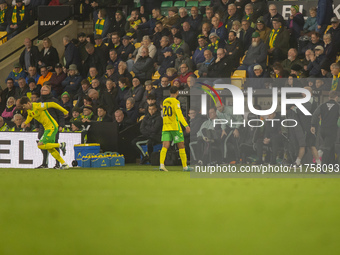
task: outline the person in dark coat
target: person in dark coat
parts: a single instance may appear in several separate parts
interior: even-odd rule
[[[60,96],[63,90],[62,82],[67,78],[67,77],[66,73],[63,72],[63,68],[61,64],[59,63],[58,62],[55,66],[55,71],[49,81],[49,82],[51,85],[52,90],[51,92],[54,97],[57,98]]]
[[[320,35],[323,35],[327,27],[330,23],[331,18],[334,16],[333,7],[333,0],[318,0],[317,13],[317,33],[318,31]]]
[[[249,20],[247,20],[243,19],[241,25],[242,23],[242,29],[240,33],[240,40],[242,47],[244,51],[247,51],[250,46],[252,42],[252,35],[255,31],[251,26],[250,28],[250,24]]]
[[[61,82],[62,88],[63,86],[63,91],[67,91],[71,96],[76,95],[80,87],[80,85],[82,78],[79,74],[77,68],[75,64],[73,64],[69,66],[68,76]]]
[[[1,113],[5,109],[7,100],[10,97],[14,97],[16,92],[16,88],[14,86],[14,80],[12,78],[8,78],[6,81],[6,89],[3,90],[1,94],[0,111]]]
[[[126,20],[125,16],[123,12],[119,10],[116,11],[115,17],[112,24],[112,31],[113,31],[117,32],[120,37],[123,37],[125,34],[125,28]]]
[[[12,11],[10,6],[8,6],[7,2],[4,0],[0,0],[0,31],[6,31],[11,18],[12,18],[11,15]]]
[[[104,55],[103,57],[100,51],[95,48],[93,44],[89,43],[86,46],[86,50],[88,54],[88,56],[85,61],[83,65],[83,76],[85,77],[87,74],[91,66],[92,67],[96,67],[100,76],[101,76],[105,73],[106,63]]]
[[[228,10],[228,15],[226,15],[223,21],[224,24],[226,29],[229,31],[232,29],[232,25],[234,21],[241,21],[241,16],[238,14],[236,5],[232,3],[230,4],[229,4],[227,8]]]
[[[107,79],[109,80],[106,80],[106,89],[103,91],[101,99],[103,104],[106,108],[109,115],[112,116],[113,116],[114,112],[118,109],[116,100],[118,92],[119,87],[117,86],[115,82],[114,83],[111,79]]]
[[[158,70],[159,74],[162,76],[164,76],[166,74],[166,70],[169,68],[174,67],[175,65],[176,56],[174,55],[172,50],[171,47],[167,47],[163,49],[163,53],[164,57],[165,57],[160,66]]]
[[[214,63],[209,66],[208,68],[208,72],[207,77],[214,78],[218,78],[216,77],[223,78],[229,78],[231,75],[233,68],[234,63],[231,63],[230,60],[229,55],[228,57],[222,48],[219,48],[217,51],[217,57],[214,62]]]
[[[30,38],[25,38],[24,41],[25,48],[21,54],[19,60],[20,65],[24,71],[28,72],[30,66],[36,67],[37,68],[38,67],[39,55],[39,51],[37,46],[32,45],[32,42]]]
[[[132,58],[132,55],[135,50],[135,47],[130,41],[131,38],[127,36],[123,36],[122,39],[122,43],[123,47],[121,52],[120,59],[125,62],[129,59]],[[116,69],[115,71],[117,71]]]
[[[157,109],[156,104],[151,104],[148,108],[148,112],[142,121],[140,129],[142,135],[132,140],[131,144],[135,149],[136,153],[142,154],[142,159],[141,164],[147,163],[150,159],[151,154],[153,151],[153,146],[157,144],[161,144],[161,136],[162,132],[163,120],[160,113]],[[143,151],[140,146],[142,144],[147,144],[148,150],[148,155]]]
[[[131,97],[134,98],[135,101],[134,104],[137,109],[139,108],[139,105],[142,100],[144,92],[144,88],[139,79],[135,77],[132,81],[132,86],[125,95],[124,98],[124,100],[126,100]]]
[[[243,48],[242,43],[239,38],[236,37],[236,33],[234,31],[230,31],[228,36],[228,40],[226,41],[225,46],[226,53],[230,60],[235,62],[232,63],[234,68],[237,68],[239,65],[239,59],[242,57],[243,53]]]
[[[273,28],[272,23],[272,21],[274,18],[279,19],[282,24],[284,24],[284,20],[283,16],[279,13],[278,14],[277,6],[274,4],[270,4],[269,7],[269,13],[268,13],[263,16],[263,20],[264,20],[266,26],[272,29]]]
[[[23,0],[15,0],[15,5],[12,9],[11,17],[9,20],[8,33],[13,33],[7,37],[9,39],[20,33],[25,30],[28,26],[29,22],[31,22],[30,8],[23,3]]]
[[[120,78],[118,83],[119,87],[117,95],[117,99],[116,99],[118,106],[118,108],[123,109],[127,108],[126,107],[126,103],[125,96],[127,93],[130,87],[130,82],[127,77],[124,77]]]
[[[85,47],[88,42],[86,40],[86,34],[82,32],[78,34],[78,41],[79,41],[77,45],[77,46],[81,60],[81,61],[85,61],[87,57],[88,54],[85,48]]]
[[[340,50],[340,43],[339,45],[340,39],[340,29],[339,20],[335,17],[334,16],[331,20],[331,24],[332,26],[327,32],[327,34],[331,34],[333,43],[334,42],[337,42],[336,45],[335,49],[338,53]]]
[[[78,49],[71,41],[70,37],[68,36],[64,36],[63,39],[63,43],[65,47],[65,50],[64,55],[66,63],[65,65],[66,69],[69,69],[69,67],[71,64],[75,64],[77,68],[77,70],[81,70],[81,61]]]
[[[297,5],[292,5],[291,8],[291,14],[287,22],[287,27],[290,31],[291,36],[290,40],[291,44],[291,47],[297,47],[297,41],[300,36],[301,31],[303,31],[303,27],[305,22],[304,19],[303,15],[299,12],[299,6]]]
[[[99,105],[97,108],[97,119],[94,121],[101,122],[112,122],[113,120],[112,121],[112,116],[109,115],[107,111],[107,108],[103,105]]]
[[[153,59],[149,57],[149,51],[147,47],[143,47],[141,51],[141,55],[133,65],[132,71],[135,73],[135,77],[139,78],[143,84],[146,80],[150,80],[152,76],[153,72]]]
[[[46,66],[49,70],[53,70],[56,64],[59,63],[59,56],[57,50],[52,45],[52,41],[47,37],[43,39],[43,47],[41,51],[40,50],[40,54],[39,63],[38,61],[39,66]]]
[[[271,64],[283,61],[287,56],[289,48],[289,42],[290,36],[288,31],[282,24],[280,20],[281,19],[274,18],[272,22],[273,24],[273,29],[269,37],[268,42],[268,50],[269,60]]]

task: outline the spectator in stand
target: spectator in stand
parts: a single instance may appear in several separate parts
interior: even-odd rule
[[[233,65],[235,69],[236,68],[237,68],[239,64],[239,59],[242,57],[243,53],[243,47],[241,41],[236,37],[236,33],[234,31],[230,31],[228,36],[228,40],[227,40],[225,45],[226,55],[229,57],[230,61],[234,61]]]
[[[171,34],[169,30],[164,27],[162,22],[161,21],[157,21],[156,23],[155,32],[152,37],[152,41],[155,46],[157,49],[161,47],[160,44],[160,40],[161,40],[163,36],[169,36]]]
[[[198,38],[198,46],[193,54],[192,59],[193,62],[196,67],[196,69],[200,69],[199,68],[205,60],[204,53],[207,48],[207,42],[203,35],[199,35]]]
[[[174,36],[174,42],[171,46],[173,53],[176,53],[177,55],[177,52],[180,48],[183,49],[185,55],[190,56],[190,49],[188,45],[185,41],[182,40],[182,35],[180,33],[176,33]]]
[[[208,71],[209,66],[213,63],[215,59],[211,51],[209,50],[205,50],[204,52],[204,56],[205,60],[200,67],[198,71],[199,71],[199,76],[202,77],[207,77]]]
[[[115,17],[113,21],[112,27],[112,31],[116,32],[119,37],[123,37],[125,34],[125,29],[126,21],[125,16],[123,12],[119,10],[117,10],[115,14]]]
[[[16,0],[14,8],[12,10],[11,19],[9,20],[9,24],[7,30],[8,33],[13,33],[7,38],[10,39],[13,37],[26,29],[31,18],[30,15],[30,10],[23,2],[23,0]]]
[[[94,45],[96,49],[97,49],[102,52],[101,53],[100,55],[106,60],[104,61],[108,61],[109,57],[109,51],[108,46],[105,45],[105,43],[103,43],[103,39],[101,35],[95,35],[94,37],[95,45]]]
[[[251,87],[252,87],[255,89],[266,89],[267,87],[267,82],[268,82],[267,78],[269,78],[269,74],[263,69],[261,65],[255,65],[253,70],[254,74],[254,77],[252,77],[258,79],[256,80],[251,83]],[[263,78],[265,79],[260,79]]]
[[[1,94],[1,98],[0,105],[1,105],[0,112],[1,112],[5,109],[6,105],[6,103],[9,97],[14,97],[16,89],[14,85],[14,80],[12,78],[8,78],[6,81],[6,89],[3,90]]]
[[[70,123],[79,122],[81,121],[81,115],[79,115],[83,112],[82,111],[79,107],[73,107],[72,110],[72,118],[70,119]]]
[[[72,96],[76,95],[80,87],[80,85],[82,78],[78,72],[77,67],[75,64],[73,64],[69,66],[68,76],[61,82],[62,88],[63,86],[63,91],[66,91]]]
[[[114,122],[117,123],[119,132],[123,131],[123,130],[132,125],[132,124],[125,116],[122,110],[120,109],[119,109],[115,111],[114,118],[115,116]]]
[[[142,159],[140,164],[144,164],[150,161],[150,157],[153,150],[153,146],[157,144],[161,144],[161,137],[163,121],[160,113],[157,108],[156,104],[151,104],[148,108],[148,113],[141,122],[140,131],[142,135],[137,137],[131,142],[136,151],[137,152],[142,154]],[[143,151],[140,144],[147,144],[148,151],[147,149],[148,155]]]
[[[91,67],[96,67],[100,76],[104,74],[105,72],[106,63],[105,58],[106,57],[102,56],[100,51],[96,49],[92,43],[88,43],[85,47],[88,54],[88,56],[83,65],[83,74],[85,77]]]
[[[66,63],[65,65],[66,69],[69,69],[69,66],[72,64],[76,65],[76,69],[80,69],[81,65],[81,60],[78,49],[71,41],[70,37],[68,36],[64,36],[63,39],[63,45],[65,46],[65,50],[64,55]]]
[[[125,62],[129,59],[132,58],[132,55],[135,50],[134,44],[133,46],[130,41],[131,38],[127,36],[123,36],[122,39],[122,43],[123,47],[121,52],[120,59]],[[115,71],[117,70],[116,68]]]
[[[296,49],[294,48],[290,48],[288,52],[288,58],[281,62],[283,68],[289,73],[290,73],[291,67],[295,64],[297,64],[303,67],[303,63],[298,58],[298,53]]]
[[[194,75],[193,72],[190,71],[188,65],[186,63],[182,63],[180,66],[180,73],[181,73],[179,77],[178,78],[180,81],[182,85],[187,84],[187,80],[189,76]]]
[[[32,45],[32,42],[30,38],[25,38],[24,41],[25,48],[21,54],[19,59],[20,65],[21,66],[23,70],[28,71],[30,66],[36,67],[37,68],[38,67],[39,55],[39,51],[37,46]]]
[[[112,117],[108,115],[106,107],[102,105],[100,105],[99,107],[98,105],[97,112],[97,116],[98,116],[96,120],[98,122],[112,122]]]
[[[271,29],[265,25],[265,24],[262,18],[259,18],[256,23],[256,31],[259,32],[261,40],[266,44],[268,44],[268,39],[271,32]]]
[[[243,19],[241,25],[242,23],[242,30],[240,33],[240,40],[242,47],[243,50],[246,51],[247,51],[250,46],[252,42],[252,36],[253,32],[255,32],[254,28],[253,28],[250,26],[251,24],[249,20],[245,19]]]
[[[259,18],[264,16],[264,15],[268,13],[268,8],[267,1],[259,0],[251,0],[252,8],[253,6],[253,20],[255,21]]]
[[[224,50],[225,49],[219,48],[217,51],[217,57],[214,62],[214,63],[209,66],[208,68],[208,72],[207,77],[212,78],[218,78],[216,77],[223,78],[227,78],[231,76],[233,65],[234,64],[230,63],[230,59],[226,54]]]
[[[103,87],[100,83],[99,79],[95,78],[97,79],[93,79],[91,83],[91,87],[97,91],[100,97],[101,97],[103,91]]]
[[[9,130],[9,127],[2,117],[0,117],[0,132],[5,132]]]
[[[26,80],[27,84],[29,79],[34,79],[35,83],[37,83],[40,77],[40,76],[37,72],[37,70],[35,66],[30,66],[28,70],[28,77],[27,75]]]
[[[212,18],[212,24],[213,26],[209,34],[214,33],[218,36],[221,41],[221,43],[225,40],[227,39],[227,31],[225,27],[218,17],[216,17],[216,16]],[[230,27],[231,28],[232,24]]]
[[[303,54],[308,50],[314,50],[315,47],[319,45],[323,45],[322,41],[320,40],[320,36],[318,32],[313,31],[313,32],[310,33],[310,40],[305,47],[302,48],[301,52],[299,52],[300,55]]]
[[[171,29],[172,26],[178,24],[180,21],[180,16],[178,14],[178,8],[176,7],[172,7],[168,8],[168,15],[163,21],[164,26],[169,29]]]
[[[339,76],[340,78],[340,64],[338,63],[333,63],[330,68],[331,69],[331,73],[333,77],[331,88],[332,91],[340,91],[339,80],[340,82]]]
[[[124,98],[124,100],[126,100],[131,97],[134,98],[135,102],[134,103],[137,109],[139,108],[139,105],[143,98],[144,90],[144,88],[142,84],[141,84],[139,79],[135,77],[132,81],[132,86],[125,95]]]
[[[92,67],[90,67],[87,77],[87,79],[91,84],[94,79],[98,79],[100,76],[98,72],[96,67],[94,66]]]
[[[27,83],[28,85],[28,89],[25,96],[30,97],[29,95],[33,95],[31,94],[36,93],[40,98],[40,95],[41,85],[37,85],[34,79],[30,78]]]
[[[4,0],[0,0],[0,31],[7,31],[7,27],[10,21],[11,17],[11,12],[10,8],[8,8],[7,2]]]
[[[273,28],[270,34],[268,41],[268,49],[269,59],[271,64],[278,61],[283,61],[286,57],[288,52],[289,46],[289,38],[290,38],[288,30],[286,30],[284,26],[282,26],[280,19],[274,18],[272,22],[273,24]]]
[[[84,100],[87,96],[88,98],[88,92],[91,88],[90,82],[88,80],[84,79],[81,82],[81,90],[75,95],[74,99],[78,99],[77,100],[76,106],[80,108],[84,105]]]
[[[143,83],[147,80],[150,80],[152,76],[153,72],[153,59],[149,56],[149,52],[148,47],[144,46],[143,45],[141,52],[141,57],[138,58],[134,64],[132,70],[137,78]]]
[[[111,22],[109,17],[107,14],[105,9],[100,9],[98,12],[98,18],[95,24],[94,29],[94,35],[99,35],[103,38],[105,38],[107,35],[111,26]]]
[[[130,97],[126,99],[126,106],[125,111],[127,119],[132,123],[136,123],[137,122],[138,114],[138,107],[135,106],[135,99],[131,97]]]
[[[190,25],[190,26],[194,31],[196,33],[200,31],[201,29],[203,17],[201,14],[198,14],[198,7],[194,6],[192,6],[191,9],[191,14],[188,21]]]
[[[63,72],[63,68],[61,64],[59,63],[57,63],[54,68],[55,72],[52,75],[49,81],[52,90],[51,91],[52,95],[56,98],[60,96],[63,90],[62,82],[66,79],[67,75]]]
[[[166,74],[166,70],[169,68],[174,67],[175,65],[176,56],[173,53],[171,47],[165,47],[163,50],[164,59],[161,64],[158,70],[159,74],[162,76],[164,76]]]
[[[115,49],[117,53],[117,54],[119,57],[121,53],[123,49],[123,47],[124,47],[120,41],[120,37],[118,33],[119,32],[113,32],[111,35],[111,41],[110,39],[109,44],[108,46],[109,50]]]
[[[331,35],[332,34],[326,34],[323,36],[324,46],[324,51],[326,58],[325,62],[326,61],[328,61],[329,65],[332,63],[334,63],[336,60],[336,53],[337,55],[336,49],[335,42],[333,42]]]
[[[139,105],[139,114],[143,114],[147,113],[147,109],[148,105],[150,105],[151,101],[152,103],[156,103],[155,89],[153,88],[152,81],[146,81],[145,84],[145,90],[142,99],[141,103]]]
[[[239,38],[240,38],[240,32],[242,31],[241,24],[239,21],[235,21],[232,23],[232,27],[229,31],[231,32],[232,31],[236,33],[236,37]]]
[[[39,61],[38,62],[39,66],[46,66],[48,70],[50,70],[52,71],[57,63],[59,63],[59,56],[57,50],[52,45],[52,41],[47,37],[43,39],[43,47],[40,53]]]
[[[335,45],[335,49],[337,54],[340,50],[340,43],[339,45],[340,39],[340,31],[339,20],[335,17],[334,16],[331,20],[331,26],[332,26],[327,32],[327,34],[331,34],[331,37],[334,42],[338,42]]]
[[[161,80],[161,86],[155,90],[155,92],[157,104],[158,105],[161,103],[159,102],[163,102],[164,92],[169,90],[171,86],[167,77],[162,77]]]
[[[333,8],[333,0],[320,0],[318,1],[317,12],[317,30],[315,31],[319,32],[320,35],[323,35],[327,28],[330,23],[331,19],[334,15]]]
[[[125,95],[126,95],[130,87],[130,83],[128,78],[124,77],[123,77],[121,78],[120,78],[118,83],[119,85],[118,93],[117,96],[117,100],[118,108],[123,109],[125,109],[126,105]]]
[[[214,17],[214,12],[212,7],[208,6],[206,6],[205,9],[205,17],[203,17],[202,24],[205,23],[211,23],[212,17]],[[202,11],[201,12],[202,14]]]
[[[22,123],[25,121],[24,117],[20,114],[15,114],[12,119],[11,121],[15,124],[11,129],[10,127],[8,131],[15,132],[19,132],[30,131],[30,127],[29,126],[25,128],[26,129],[21,128]]]
[[[13,117],[16,106],[15,105],[15,101],[16,101],[14,97],[10,97],[7,99],[6,106],[6,107],[4,111],[2,112],[1,116],[3,119],[1,120],[5,120],[7,122],[11,121],[11,120]]]
[[[277,19],[283,24],[284,24],[284,20],[283,16],[279,13],[278,14],[277,6],[274,4],[270,4],[269,7],[269,13],[265,14],[263,17],[263,18],[265,25],[271,29],[273,29],[273,25],[272,23],[273,19]]]
[[[214,56],[216,56],[218,48],[222,48],[223,43],[220,43],[220,39],[218,35],[215,33],[211,33],[209,36],[209,38],[211,42],[208,46],[207,49],[211,51],[212,52]]]
[[[106,72],[102,77],[100,80],[100,83],[105,85],[107,80],[109,79],[114,80],[117,76],[115,72],[114,66],[112,65],[107,65],[106,68]],[[118,70],[118,65],[117,68]]]
[[[118,84],[118,80],[123,77],[125,77],[129,79],[127,80],[132,80],[132,76],[128,70],[127,71],[127,66],[126,62],[121,61],[118,66],[118,71],[116,77],[114,81],[115,81],[117,85]]]
[[[104,107],[105,105],[108,113],[108,114],[112,116],[115,111],[116,109],[117,111],[117,103],[116,99],[118,91],[118,88],[116,84],[110,79],[109,78],[106,82],[106,88],[103,92],[102,100]]]
[[[49,71],[46,66],[42,66],[40,69],[41,77],[40,75],[38,82],[36,83],[42,86],[43,86],[44,82],[46,82],[50,80],[52,76],[52,72]]]
[[[99,92],[93,88],[88,91],[88,97],[92,100],[92,104],[91,105],[93,109],[93,112],[96,113],[97,111],[97,107],[102,103],[100,99],[99,98]],[[86,105],[85,101],[84,100],[84,105]]]
[[[162,23],[162,22],[165,17],[162,14],[161,16],[161,12],[159,8],[153,8],[152,11],[152,18],[150,19],[145,23],[138,25],[137,36],[137,41],[139,42],[142,40],[143,36],[147,35],[152,36],[150,35],[154,34],[157,21]]]
[[[149,36],[144,36],[142,42],[142,44],[143,46],[148,48],[148,51],[149,57],[153,59],[155,56],[157,52],[157,50],[155,46],[153,45],[151,40]],[[141,55],[143,47],[140,47],[136,56],[135,63],[141,56]]]
[[[182,71],[180,68],[181,65],[184,64],[188,67],[190,72],[192,72],[194,70],[194,66],[192,61],[188,55],[185,55],[183,49],[179,48],[176,52],[177,57],[175,61],[175,68],[178,72],[179,75],[180,73],[181,75]]]
[[[188,22],[188,21],[190,17],[189,17],[187,9],[185,7],[181,7],[179,10],[179,14],[180,18],[179,23],[181,26],[184,22]]]
[[[16,90],[15,97],[14,95],[15,99],[19,99],[24,96],[25,96],[27,91],[28,91],[28,86],[27,86],[25,78],[19,78],[18,82],[19,86]]]
[[[273,74],[272,78],[287,78],[289,74],[289,72],[283,69],[283,68],[280,62],[275,62],[273,65]]]
[[[13,79],[14,83],[14,85],[15,87],[19,87],[18,82],[19,79],[22,78],[26,78],[26,74],[22,68],[21,68],[19,63],[15,63],[14,65],[14,69],[11,71],[6,79],[7,81],[9,78]]]
[[[108,62],[108,66],[109,65],[113,66],[114,72],[118,69],[118,67],[120,60],[118,57],[117,53],[115,49],[111,49],[109,54],[109,58],[110,58]]]
[[[302,14],[299,11],[299,6],[297,5],[292,5],[291,8],[291,14],[289,18],[287,23],[287,27],[289,30],[291,35],[290,38],[290,45],[294,47],[297,47],[297,41],[300,36],[301,31],[303,31],[304,22],[304,18]]]
[[[163,50],[167,47],[170,47],[170,40],[168,36],[163,36],[160,41],[160,47],[157,48],[157,52],[156,59],[155,68],[158,69],[161,64],[164,60],[165,56],[164,58]]]
[[[212,26],[211,23],[203,23],[201,32],[200,36],[201,34],[206,40],[208,44],[210,44],[209,35],[210,35],[210,31]]]
[[[97,119],[97,118],[94,113],[93,111],[93,107],[90,105],[84,105],[83,109],[82,120],[83,123],[94,121]]]
[[[324,50],[322,46],[321,47],[320,45],[315,47],[315,52],[310,55],[309,58],[310,61],[307,67],[308,72],[310,77],[320,77],[321,75],[321,65],[325,58],[325,55],[323,54]]]
[[[321,66],[321,72],[322,76],[320,77],[325,78],[332,78],[332,75],[330,71],[330,66],[328,62],[329,61],[325,61],[321,64],[320,68]]]
[[[241,21],[241,18],[237,12],[237,9],[235,4],[232,3],[228,5],[227,9],[228,15],[226,15],[224,20],[223,22],[225,25],[225,27],[228,31],[232,29],[233,22],[236,21]]]
[[[183,41],[187,43],[191,52],[193,52],[197,46],[197,39],[196,41],[197,36],[197,32],[191,28],[189,22],[184,22],[183,25],[181,34],[182,36]]]
[[[249,22],[249,26],[253,28],[255,27],[255,23],[257,18],[254,16],[253,11],[253,5],[250,3],[245,5],[245,14],[242,19],[243,20],[241,21],[246,20]],[[243,28],[243,25],[242,26]]]
[[[79,56],[80,54],[81,61],[85,61],[87,57],[88,54],[87,53],[85,47],[87,43],[86,38],[86,34],[82,32],[78,34],[78,41],[79,41],[77,45],[79,52]]]
[[[317,12],[317,8],[315,7],[311,7],[309,10],[310,17],[308,17],[303,27],[303,30],[305,34],[307,34],[311,32],[315,32],[315,31],[317,28],[317,17],[316,19]]]
[[[260,35],[258,32],[254,32],[252,36],[252,43],[245,55],[242,66],[239,67],[238,70],[247,70],[247,72],[249,76],[249,78],[251,78],[255,77],[254,68],[256,65],[260,65],[262,68],[262,70],[264,70],[266,66],[267,56],[267,48],[266,44],[264,44],[260,37]]]
[[[63,92],[61,96],[61,101],[60,99],[59,103],[63,108],[67,108],[71,110],[73,108],[73,104],[71,100],[70,94],[67,92]]]

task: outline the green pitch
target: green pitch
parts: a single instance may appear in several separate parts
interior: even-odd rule
[[[129,165],[125,167],[99,170],[87,169],[65,170],[44,170],[0,169],[0,254],[26,255],[111,254],[158,254],[191,254],[286,254],[338,254],[340,244],[338,235],[340,224],[339,215],[340,179],[191,179],[189,173],[182,172],[180,167],[169,167],[169,173],[156,171],[155,167]]]

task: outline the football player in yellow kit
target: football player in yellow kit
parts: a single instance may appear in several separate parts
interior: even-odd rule
[[[45,130],[43,135],[38,143],[38,148],[44,150],[48,150],[51,155],[62,164],[61,169],[68,169],[69,167],[60,155],[56,148],[60,148],[64,156],[66,152],[66,142],[60,143],[55,143],[55,137],[58,131],[58,124],[49,113],[47,110],[49,108],[53,108],[57,109],[61,111],[66,115],[68,114],[68,111],[56,103],[52,102],[38,103],[32,103],[28,97],[23,97],[20,99],[20,103],[25,110],[27,110],[28,116],[26,120],[22,125],[22,128],[24,128],[31,122],[33,118],[42,124]]]
[[[185,150],[184,139],[183,132],[181,128],[180,123],[186,128],[186,132],[188,133],[190,132],[190,128],[187,123],[183,116],[180,106],[180,102],[176,99],[178,95],[178,88],[174,86],[170,88],[170,97],[163,101],[163,118],[162,139],[163,145],[162,149],[160,153],[160,171],[168,171],[165,167],[164,163],[166,156],[167,151],[170,146],[170,142],[174,141],[177,145],[179,149],[179,153],[183,167],[183,171],[190,171],[193,169],[187,165],[187,156]]]

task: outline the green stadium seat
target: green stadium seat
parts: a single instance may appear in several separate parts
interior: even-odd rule
[[[199,6],[199,2],[197,1],[191,1],[187,2],[187,5],[185,6],[190,7],[196,6],[197,8]]]
[[[202,7],[209,6],[211,2],[209,1],[203,1],[199,3],[199,6],[204,6]]]
[[[184,1],[176,1],[174,4],[175,7],[180,7],[178,8],[182,7],[185,7],[186,6],[186,2]]]
[[[161,13],[163,16],[167,16],[168,14],[168,12],[164,10],[162,10]]]
[[[135,3],[135,8],[140,8],[141,6],[140,0],[139,2],[135,2],[134,5]]]
[[[172,7],[173,6],[173,2],[171,1],[165,1],[163,2],[162,2],[161,6],[162,8],[167,7]]]

